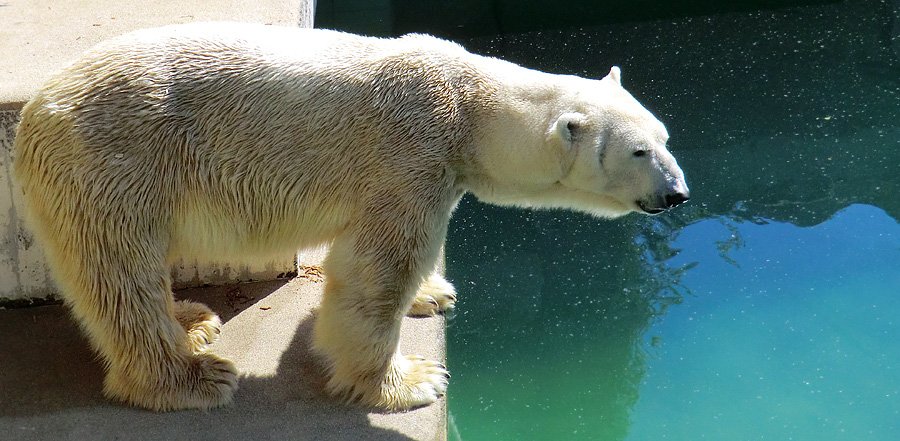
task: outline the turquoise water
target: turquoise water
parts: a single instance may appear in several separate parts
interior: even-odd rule
[[[697,266],[683,275],[682,281],[693,293],[655,322],[646,336],[662,339],[646,362],[647,369],[638,386],[641,396],[631,412],[632,427],[627,439],[745,439],[890,440],[900,436],[900,310],[900,225],[878,208],[866,205],[851,205],[820,225],[804,228],[782,223],[742,224],[719,220],[704,220],[681,230],[672,245],[684,251],[669,261],[673,266],[697,261]],[[742,236],[741,246],[728,252],[731,263],[719,256],[719,244],[730,239],[735,231]]]
[[[555,220],[561,213],[500,214],[510,218],[497,223],[503,231],[527,233],[502,236],[492,229],[479,236],[471,224],[486,208],[468,200],[463,206],[447,249],[448,275],[461,291],[457,315],[450,320],[448,357],[454,380],[450,392],[451,440],[657,440],[751,440],[895,440],[900,430],[900,225],[876,206],[851,205],[821,224],[806,228],[756,218],[753,223],[722,218],[704,219],[678,229],[662,259],[639,244],[646,239],[627,237],[644,228],[668,228],[637,216],[592,227],[593,219]]]

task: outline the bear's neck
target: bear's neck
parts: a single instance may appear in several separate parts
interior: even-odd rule
[[[471,140],[462,151],[458,183],[465,190],[488,202],[501,203],[514,200],[520,201],[548,190],[558,183],[562,176],[560,150],[553,145],[558,142],[551,129],[553,123],[559,115],[566,111],[559,106],[568,101],[563,96],[565,88],[560,87],[565,77],[540,72],[495,59],[486,59],[480,67],[480,85],[469,88],[463,102],[472,103],[470,120],[472,129]]]

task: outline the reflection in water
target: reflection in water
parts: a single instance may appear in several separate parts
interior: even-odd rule
[[[449,408],[461,440],[569,439],[573,440],[754,439],[893,440],[900,427],[900,354],[894,349],[900,336],[900,271],[900,225],[880,209],[865,205],[851,205],[820,225],[805,228],[763,219],[716,217],[681,225],[669,219],[632,216],[610,223],[546,212],[532,213],[490,208],[466,199],[459,209],[447,248],[448,276],[460,290],[458,313],[450,320],[448,356],[454,377]],[[686,210],[683,219],[695,216]]]
[[[461,293],[457,315],[450,320],[448,358],[452,366],[454,385],[450,395],[451,413],[468,429],[479,427],[474,439],[554,439],[574,433],[620,440],[628,433],[629,409],[638,401],[638,386],[644,374],[645,353],[639,344],[653,318],[682,299],[677,283],[684,269],[662,266],[652,260],[671,256],[673,252],[652,246],[653,238],[633,239],[642,219],[634,216],[632,222],[603,221],[552,212],[534,212],[489,208],[468,198],[460,205],[446,249],[447,274]]]

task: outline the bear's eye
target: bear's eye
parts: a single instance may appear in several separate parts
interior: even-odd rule
[[[636,150],[633,154],[634,157],[642,157],[646,155],[648,151],[644,150]]]

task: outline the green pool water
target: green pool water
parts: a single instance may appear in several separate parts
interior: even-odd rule
[[[900,4],[896,0],[684,2],[564,2],[532,1],[446,2],[402,0],[372,3],[362,10],[333,0],[319,3],[317,25],[383,36],[419,30],[455,39],[471,51],[499,57],[545,71],[601,78],[613,64],[621,67],[623,84],[668,126],[670,146],[686,174],[693,195],[689,204],[653,218],[634,214],[615,220],[600,220],[565,211],[528,211],[489,206],[464,197],[451,222],[446,247],[446,273],[459,292],[458,308],[448,320],[449,410],[448,438],[453,441],[554,440],[739,440],[890,441],[900,439],[900,84]]]

